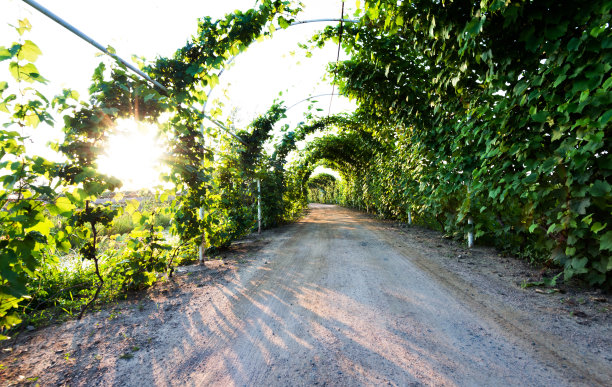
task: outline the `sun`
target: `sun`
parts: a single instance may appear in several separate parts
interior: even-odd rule
[[[162,159],[164,152],[162,143],[158,136],[158,130],[155,125],[125,119],[116,121],[118,132],[109,137],[106,150],[97,160],[99,172],[119,178],[123,182],[122,190],[136,190],[153,187],[162,184],[159,176],[163,168]]]

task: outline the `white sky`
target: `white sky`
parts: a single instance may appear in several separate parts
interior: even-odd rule
[[[200,0],[107,0],[98,2],[79,0],[38,0],[38,2],[104,46],[112,45],[119,56],[129,61],[135,55],[151,60],[158,56],[170,56],[197,32],[197,18],[207,15],[216,19],[236,9],[245,10],[254,6],[254,0],[228,0],[222,1]],[[259,114],[264,113],[281,91],[286,107],[313,95],[331,93],[332,87],[324,78],[327,64],[336,60],[337,46],[331,43],[321,50],[314,50],[312,58],[306,58],[297,44],[306,41],[315,32],[325,27],[326,23],[313,23],[276,31],[273,38],[252,45],[247,51],[236,58],[232,67],[223,74],[211,98],[222,98],[226,94],[224,116],[236,109],[237,127],[244,126]],[[51,82],[45,87],[35,86],[49,98],[57,94],[64,88],[76,89],[86,101],[93,71],[101,60],[96,49],[20,0],[1,0],[0,25],[0,46],[8,46],[19,38],[10,24],[16,24],[19,19],[27,18],[34,28],[24,37],[38,44],[43,54],[35,63],[41,74]],[[304,0],[304,12],[297,16],[299,20],[340,17],[341,0]],[[35,152],[50,157],[43,149],[47,142],[61,137],[61,119],[54,129],[38,130],[32,148],[36,148]],[[354,111],[354,104],[345,98],[335,95],[332,102],[331,114]],[[301,121],[308,106],[306,101],[288,111],[289,118],[280,124],[288,123],[293,127]],[[319,115],[327,115],[331,97],[319,97],[317,107],[324,110]],[[7,69],[7,61],[0,64],[0,80],[12,81]],[[350,0],[345,3],[345,17],[352,18],[356,1]],[[295,57],[289,54],[295,50]]]
[[[254,0],[205,1],[201,0],[107,0],[100,2],[77,0],[39,0],[38,2],[104,46],[111,44],[122,58],[129,60],[133,54],[153,60],[156,56],[170,56],[196,32],[198,16],[210,15],[214,20],[236,9],[244,10],[254,6]],[[247,52],[238,56],[233,65],[221,78],[221,83],[213,94],[213,98],[221,96],[222,89],[227,89],[230,100],[223,111],[227,114],[236,106],[241,123],[248,123],[258,114],[265,112],[280,91],[284,92],[282,97],[288,106],[309,96],[332,92],[329,83],[322,81],[327,63],[335,61],[337,46],[330,44],[323,50],[315,51],[313,57],[305,58],[296,43],[304,42],[316,31],[324,27],[326,23],[314,23],[277,31],[272,39],[252,45]],[[35,42],[44,53],[37,62],[38,69],[51,83],[47,95],[56,94],[63,88],[74,88],[85,98],[94,69],[100,61],[97,50],[26,4],[19,0],[3,0],[0,16],[0,45],[8,45],[17,39],[16,34],[7,24],[15,24],[18,19],[27,18],[33,24],[33,30],[25,37]],[[340,17],[341,0],[305,0],[304,12],[298,16],[300,20]],[[353,105],[337,95],[332,102],[332,113],[353,109]],[[308,104],[303,103],[290,110],[292,121],[299,122]],[[320,107],[327,113],[330,97],[321,97]],[[355,8],[354,1],[346,1],[345,15],[351,16],[348,8]],[[289,51],[295,51],[297,56],[290,56]]]

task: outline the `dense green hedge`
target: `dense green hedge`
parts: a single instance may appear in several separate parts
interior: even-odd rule
[[[610,131],[612,115],[612,34],[609,1],[453,1],[443,2],[423,0],[403,1],[366,1],[360,24],[345,26],[344,46],[351,58],[332,68],[342,92],[360,103],[351,128],[344,129],[365,144],[355,148],[355,139],[343,133],[311,146],[310,162],[330,157],[347,177],[346,202],[402,219],[409,210],[420,221],[461,236],[465,230],[469,216],[474,219],[477,240],[492,242],[530,259],[551,259],[564,267],[566,276],[581,275],[592,284],[610,286],[612,279],[612,190],[610,184],[612,169],[612,137]],[[337,35],[337,28],[329,28],[313,40],[320,44]]]

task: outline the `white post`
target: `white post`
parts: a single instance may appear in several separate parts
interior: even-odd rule
[[[473,224],[473,218],[470,216],[468,219],[468,225],[470,225],[470,227],[468,233],[468,248],[472,248],[474,244]]]
[[[257,179],[258,199],[258,234],[261,234],[261,221],[262,217],[261,208],[261,188],[260,179]]]
[[[204,258],[204,251],[203,242],[201,242],[198,248],[198,255],[200,265],[203,262]],[[200,220],[202,220],[204,215],[204,207],[199,208],[199,212]]]
[[[408,224],[411,225],[412,223],[411,212],[412,211],[408,210]]]

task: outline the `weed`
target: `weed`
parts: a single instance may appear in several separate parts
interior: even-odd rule
[[[523,289],[534,286],[539,286],[554,287],[557,285],[557,281],[559,278],[563,273],[560,273],[551,278],[544,278],[540,281],[531,282],[527,282],[525,279],[520,285]]]
[[[172,216],[170,214],[166,214],[162,212],[159,212],[155,214],[155,224],[162,227],[166,228],[171,225],[170,224],[172,220]]]
[[[123,313],[120,311],[111,311],[110,316],[109,315],[108,320],[112,320],[117,318]]]
[[[114,219],[111,226],[104,231],[108,235],[113,235],[118,234],[122,235],[131,232],[135,227],[131,214],[125,213],[120,216]]]
[[[70,353],[68,352],[63,355],[64,360],[69,361],[73,360],[73,358],[72,358]]]
[[[135,356],[132,353],[128,352],[126,352],[119,356],[119,359],[123,359],[128,360],[133,358]]]

